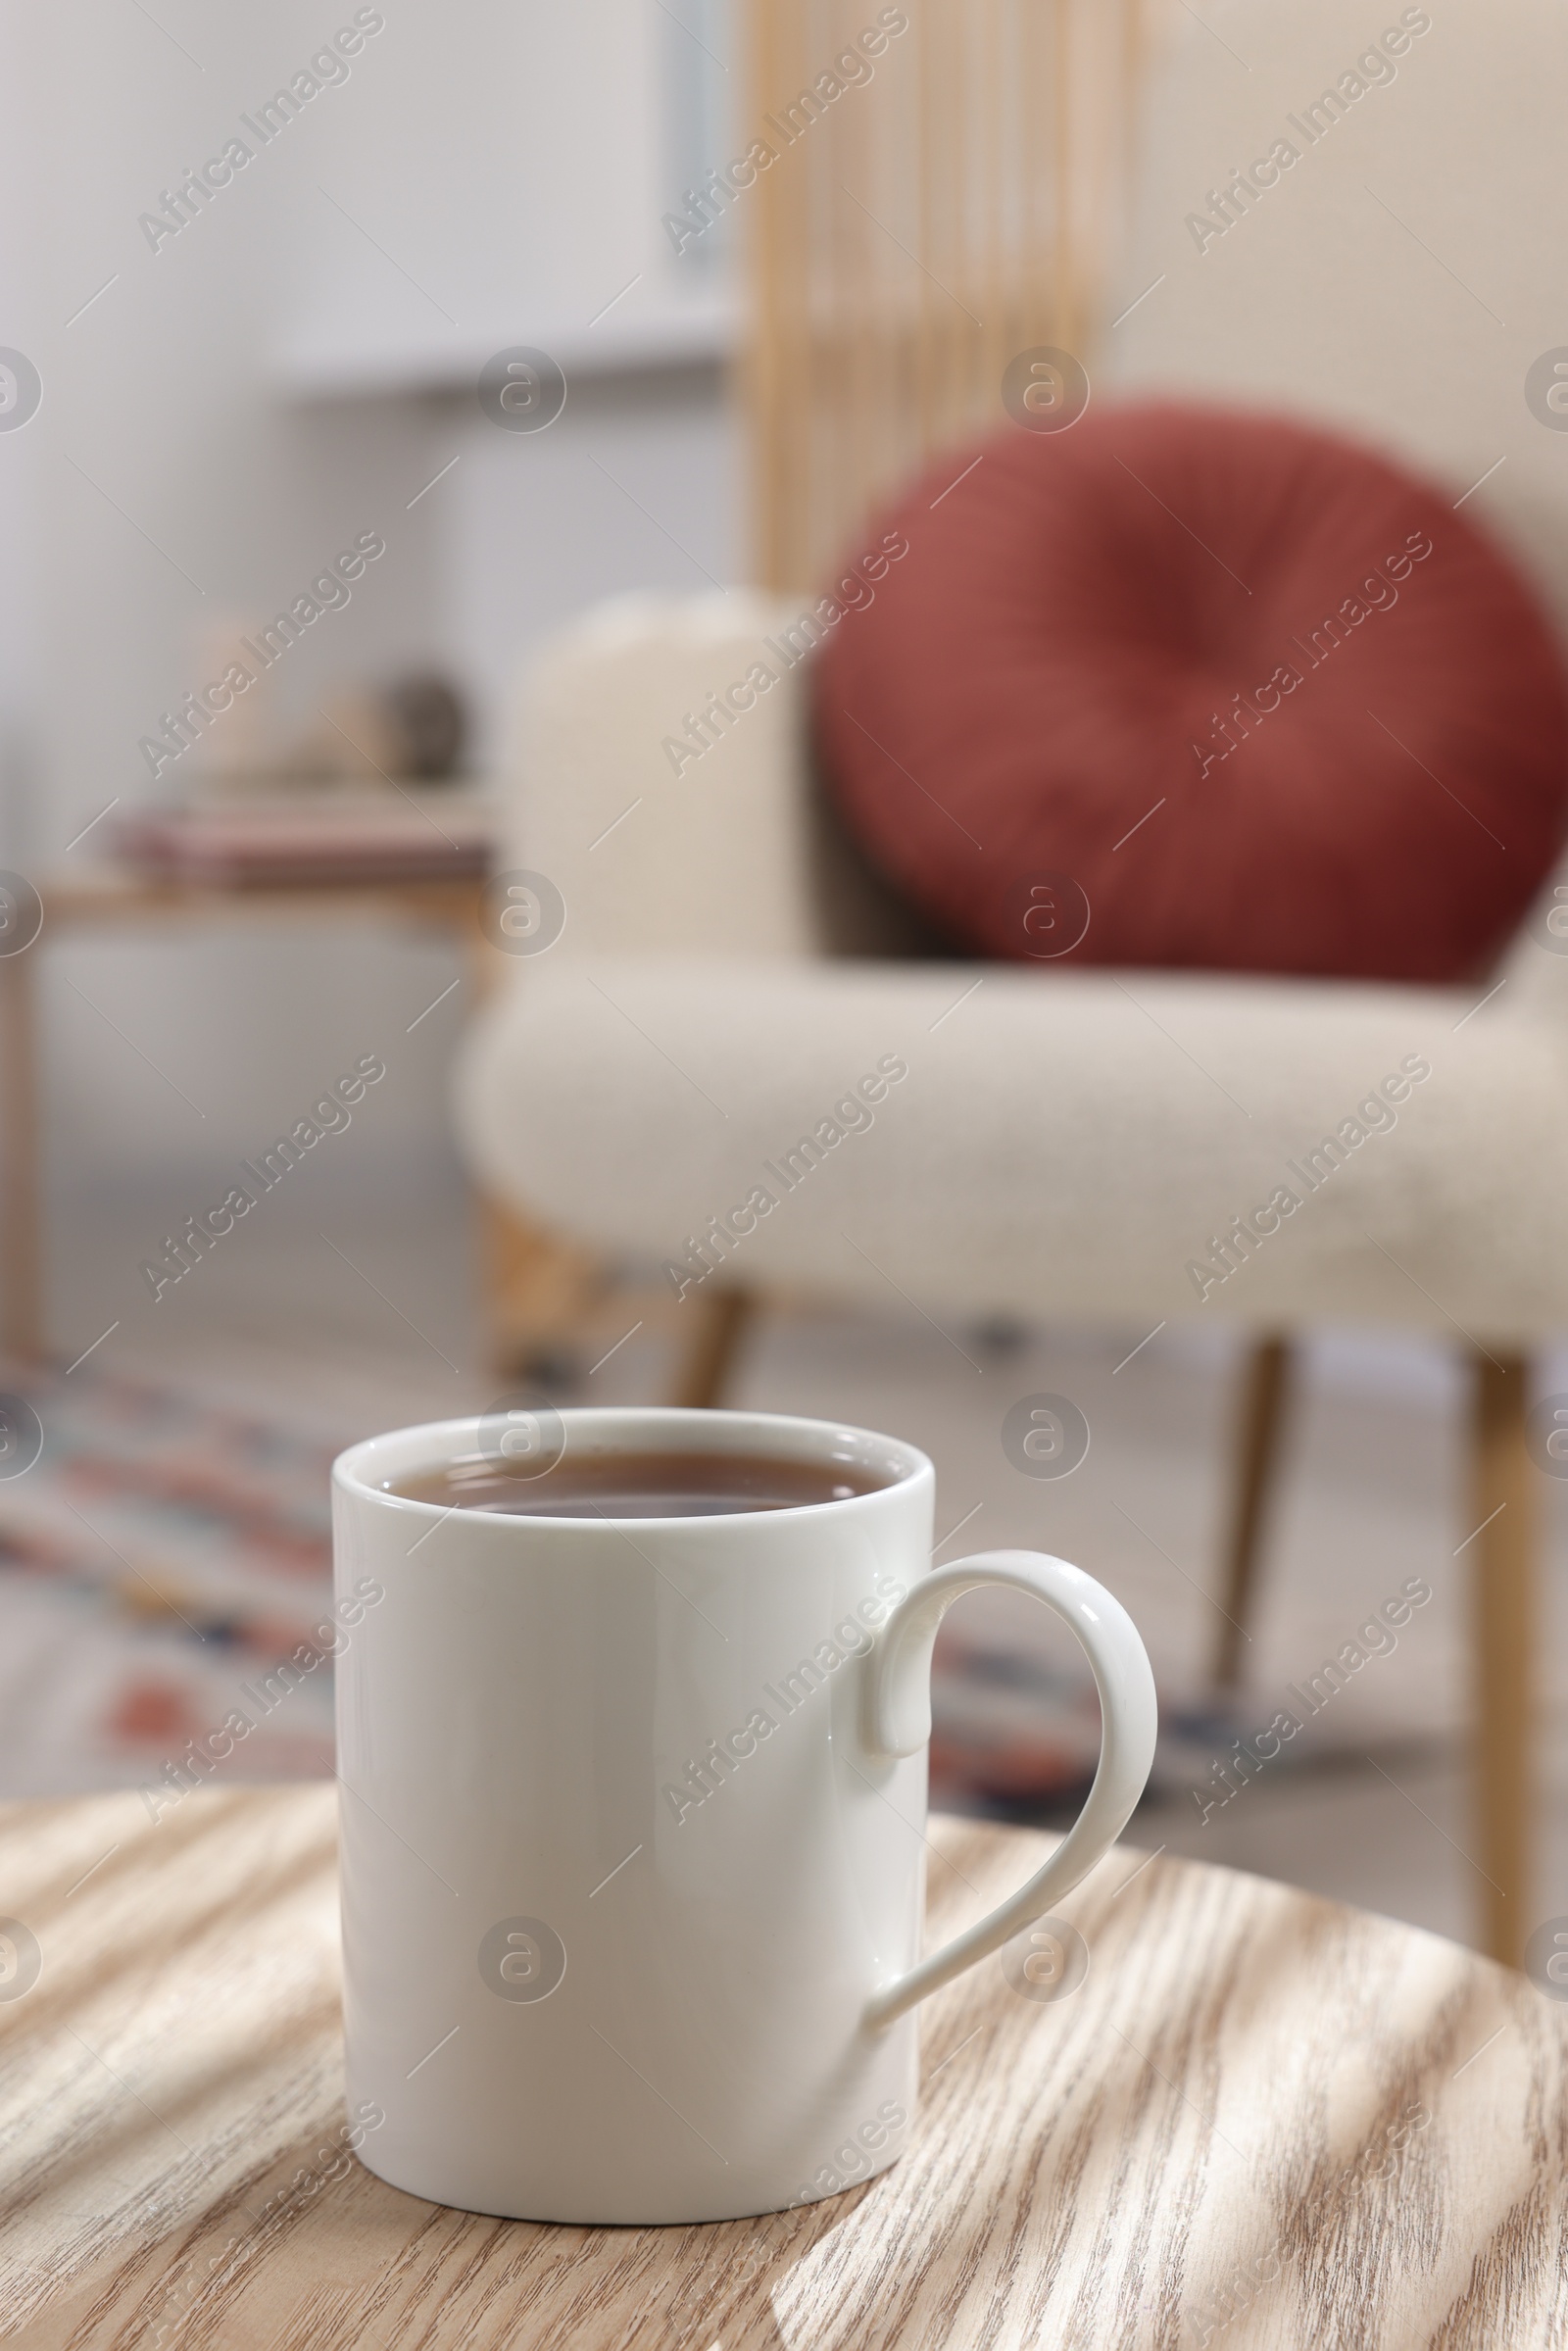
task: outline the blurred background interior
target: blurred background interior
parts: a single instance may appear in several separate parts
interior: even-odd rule
[[[1139,845],[1100,840],[1071,789],[993,874],[1074,930],[1060,955],[954,919],[931,873],[979,850],[960,789],[972,595],[931,644],[932,599],[1000,452],[1067,453],[1156,397],[1298,420],[1413,473],[1440,514],[1499,549],[1554,642],[1568,621],[1559,135],[1568,34],[1546,6],[1281,0],[600,0],[590,9],[275,7],[259,30],[191,0],[93,0],[17,20],[0,160],[16,220],[0,277],[0,667],[5,1419],[0,1504],[0,1793],[157,1784],[318,1621],[326,1578],[324,1463],[361,1433],[515,1398],[721,1400],[896,1429],[937,1461],[943,1559],[1010,1543],[1058,1551],[1114,1588],[1150,1642],[1166,1725],[1140,1841],[1287,1879],[1513,1955],[1568,1900],[1556,1391],[1568,1391],[1568,1274],[1556,1197],[1568,1117],[1568,1030],[1549,854],[1493,883],[1507,759],[1474,712],[1516,689],[1450,599],[1438,671],[1412,590],[1384,714],[1441,795],[1448,879],[1390,821],[1353,892],[1424,913],[1405,964],[1352,943],[1260,964],[1225,919],[1352,884],[1265,808],[1289,851],[1218,885],[1204,947],[1129,949],[1108,910],[1123,858],[1153,894],[1191,878],[1170,826],[1206,771],[1166,674],[1179,654],[1223,709],[1267,674],[1241,604],[1157,660],[1118,608],[1118,657],[1085,690],[1155,707],[1165,748],[1127,775]],[[956,1610],[940,1655],[935,1797],[1018,1820],[1065,1821],[1094,1762],[1094,1690],[1040,1612],[994,1594]],[[920,575],[923,665],[961,705],[930,773],[866,720],[878,819],[834,766],[814,678],[872,676]],[[1260,522],[1221,423],[1214,466],[1109,551],[1192,619],[1179,563],[1219,564]],[[1407,1055],[1432,1074],[1275,1238],[1210,1252]],[[245,1772],[319,1775],[332,1759],[325,1671],[266,1716]],[[884,1054],[907,1070],[790,1186],[765,1175]],[[1564,778],[1549,713],[1521,761],[1554,846]],[[908,548],[831,609],[819,601],[891,533]],[[1328,730],[1318,756],[1354,807],[1357,742]],[[749,1233],[730,1212],[760,1183],[778,1200]],[[711,710],[761,660],[773,685]]]

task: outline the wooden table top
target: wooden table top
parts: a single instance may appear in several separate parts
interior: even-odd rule
[[[904,2160],[872,2183],[762,2221],[641,2230],[540,2226],[464,2215],[387,2187],[348,2154],[341,2094],[333,1789],[316,1787],[192,1792],[156,1827],[134,1793],[0,1808],[0,1910],[26,1930],[0,1949],[0,2339],[59,2351],[465,2346],[584,2351],[880,2351],[880,2347],[1279,2346],[1514,2351],[1568,2342],[1568,2007],[1444,1940],[1222,1869],[1116,1851],[1062,1907],[1092,1955],[1082,1987],[1054,2002],[1019,1995],[995,1958],[927,2005],[921,2104]],[[932,1826],[931,1930],[946,1935],[1025,1875],[1051,1840],[1032,1834],[944,1819]]]

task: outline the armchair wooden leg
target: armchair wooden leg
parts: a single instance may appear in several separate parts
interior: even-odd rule
[[[1253,1600],[1266,1511],[1277,1463],[1289,1384],[1290,1342],[1275,1335],[1255,1342],[1244,1378],[1233,1506],[1226,1556],[1222,1621],[1213,1669],[1214,1684],[1221,1690],[1233,1690],[1241,1677],[1243,1644]]]
[[[738,1288],[728,1288],[692,1299],[692,1311],[698,1318],[687,1341],[671,1401],[684,1407],[712,1408],[721,1402],[741,1340],[758,1307],[753,1294]]]
[[[515,1379],[535,1358],[569,1350],[605,1283],[604,1270],[587,1251],[531,1223],[512,1207],[482,1194],[476,1200],[489,1360],[498,1373]]]
[[[11,1359],[33,1362],[43,1354],[43,1310],[38,1159],[40,1149],[32,957],[24,951],[0,959],[0,1094],[3,1098],[4,1131],[0,1138],[0,1249],[4,1261],[4,1289],[0,1296],[0,1345]]]
[[[1473,1751],[1477,1864],[1482,1872],[1483,1918],[1481,1947],[1494,1959],[1518,1968],[1534,1922],[1530,1910],[1533,1793],[1534,1494],[1526,1439],[1529,1387],[1527,1358],[1513,1355],[1497,1361],[1479,1351],[1476,1358],[1472,1513],[1479,1525],[1471,1545],[1475,1662]]]

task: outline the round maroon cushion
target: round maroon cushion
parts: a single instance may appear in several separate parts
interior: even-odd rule
[[[1041,434],[1011,426],[941,461],[871,529],[870,544],[908,546],[878,577],[846,582],[814,669],[814,722],[825,772],[845,817],[875,864],[958,946],[987,956],[1033,956],[1068,946],[1073,960],[1443,982],[1470,975],[1503,943],[1552,861],[1564,825],[1568,710],[1557,648],[1534,597],[1514,568],[1446,495],[1341,437],[1275,417],[1162,403],[1091,414],[1070,430]]]

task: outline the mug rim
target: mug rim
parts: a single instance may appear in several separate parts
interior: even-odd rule
[[[491,1413],[477,1413],[387,1431],[361,1440],[338,1454],[331,1467],[331,1486],[348,1496],[429,1519],[434,1525],[457,1514],[470,1521],[573,1529],[592,1536],[607,1527],[668,1534],[756,1523],[760,1516],[770,1524],[860,1509],[936,1474],[928,1455],[907,1442],[847,1422],[794,1414],[675,1405],[554,1406],[564,1426],[592,1424],[622,1443],[604,1449],[625,1451],[640,1440],[643,1449],[679,1449],[648,1441],[708,1431],[707,1451],[742,1451],[752,1443],[760,1453],[779,1459],[822,1459],[824,1441],[850,1442],[861,1463],[893,1470],[885,1483],[854,1495],[756,1511],[738,1510],[695,1514],[589,1519],[545,1511],[470,1509],[392,1492],[368,1473],[373,1459],[382,1476],[413,1476],[446,1467],[461,1449],[470,1453],[481,1449],[479,1431]],[[766,1441],[786,1431],[794,1442],[788,1445]]]

